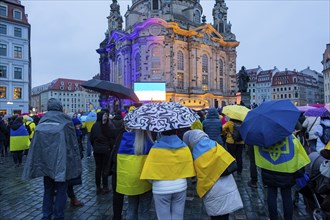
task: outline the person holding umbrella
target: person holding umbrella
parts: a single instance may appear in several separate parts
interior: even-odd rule
[[[243,167],[243,162],[242,155],[243,149],[245,145],[243,140],[240,135],[239,130],[238,130],[242,122],[250,110],[244,106],[238,105],[232,105],[228,106],[224,106],[222,113],[228,116],[230,119],[228,122],[223,125],[223,130],[222,134],[225,136],[226,142],[226,146],[229,153],[236,159],[237,163],[237,173],[240,175],[242,171]]]
[[[288,220],[292,219],[293,213],[293,205],[291,191],[292,186],[295,184],[297,178],[303,176],[301,169],[311,162],[299,140],[292,134],[300,114],[299,110],[288,100],[275,100],[262,103],[259,107],[250,111],[247,115],[240,128],[241,135],[246,144],[254,145],[256,165],[261,168],[263,183],[268,186],[267,201],[270,220],[278,220],[277,199],[278,187],[281,191],[284,215],[284,219]]]
[[[140,178],[142,180],[148,180],[152,182],[152,189],[157,216],[158,220],[167,219],[183,219],[187,185],[187,178],[195,176],[195,172],[193,164],[193,159],[189,148],[176,134],[178,129],[189,127],[199,118],[195,112],[179,103],[171,102],[155,102],[145,104],[138,108],[130,112],[125,116],[124,120],[128,128],[133,129],[141,129],[160,133],[160,137],[151,148],[143,167]]]

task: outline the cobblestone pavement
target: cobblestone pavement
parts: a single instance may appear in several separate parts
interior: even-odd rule
[[[3,162],[0,166],[0,220],[15,219],[41,219],[43,188],[42,178],[26,181],[21,180],[21,176],[23,167],[15,168],[11,155],[1,158]],[[75,187],[76,196],[85,203],[85,206],[79,208],[71,207],[69,201],[67,203],[65,219],[86,219],[90,220],[95,219],[112,219],[112,193],[100,196],[96,196],[94,181],[94,171],[95,167],[94,159],[85,157],[82,161],[83,167],[83,184]],[[258,182],[258,188],[251,188],[246,184],[249,180],[249,162],[244,151],[244,159],[243,163],[244,167],[242,176],[234,175],[242,197],[244,208],[235,212],[230,215],[230,220],[236,219],[263,220],[269,219],[268,215],[265,192],[261,182]],[[189,180],[189,186],[185,208],[185,219],[189,220],[200,219],[202,220],[209,219],[204,210],[201,201],[198,197],[194,189],[195,186]],[[307,220],[312,218],[306,212],[302,197],[300,196],[298,204],[294,211],[294,219],[299,220]],[[283,215],[281,202],[279,199],[278,203],[279,213],[281,213],[281,220]],[[152,219],[156,219],[155,210],[153,206],[150,211]],[[125,200],[123,217],[128,206]]]

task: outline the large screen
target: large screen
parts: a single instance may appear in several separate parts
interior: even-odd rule
[[[165,82],[135,82],[134,85],[134,91],[135,93],[138,97],[140,101],[166,101],[166,87]]]

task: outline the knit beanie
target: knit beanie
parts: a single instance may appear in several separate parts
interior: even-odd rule
[[[185,132],[183,136],[183,140],[190,148],[194,148],[198,142],[204,139],[210,138],[209,137],[206,133],[201,130],[190,130],[186,132]]]
[[[80,120],[77,118],[72,118],[72,121],[74,125],[81,124]]]

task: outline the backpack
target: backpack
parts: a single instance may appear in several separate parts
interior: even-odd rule
[[[232,139],[233,137],[234,142],[239,142],[243,140],[239,131],[241,125],[237,123],[234,123],[234,129],[232,135]]]
[[[321,135],[320,139],[324,144],[327,144],[330,140],[330,127],[325,126],[324,124],[319,124],[322,126],[323,130],[322,137]]]
[[[30,126],[31,122],[32,123],[31,121],[28,125],[26,121],[25,126],[28,132],[29,136],[30,136],[32,132]]]

